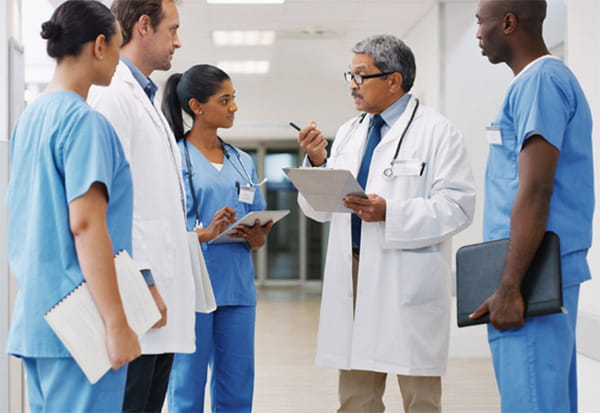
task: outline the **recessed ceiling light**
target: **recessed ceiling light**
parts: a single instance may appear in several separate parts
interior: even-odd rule
[[[249,4],[247,5],[254,4],[282,4],[286,1],[284,0],[207,0],[208,5],[209,4]]]
[[[267,31],[251,30],[247,31],[231,30],[216,30],[212,32],[213,43],[218,46],[264,46],[273,45],[275,38],[275,31]]]
[[[230,74],[265,74],[269,72],[270,62],[266,60],[257,61],[247,60],[242,61],[219,61],[216,65],[226,72]]]

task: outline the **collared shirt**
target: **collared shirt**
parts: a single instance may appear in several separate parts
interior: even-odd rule
[[[125,57],[121,56],[120,59],[130,70],[132,74],[136,80],[140,85],[150,100],[153,105],[154,103],[154,98],[156,94],[158,87],[150,78],[145,76],[134,64]],[[148,286],[155,284],[154,278],[150,270],[144,268],[141,272]]]
[[[148,77],[147,77],[131,62],[125,57],[121,56],[120,58],[123,63],[130,69],[134,77],[138,82],[146,94],[149,98],[152,103],[158,89],[157,85]]]
[[[381,128],[381,136],[383,137],[390,129],[401,116],[406,108],[410,100],[411,94],[406,93],[381,113],[380,115],[385,122]],[[369,132],[372,126],[373,125],[369,125]]]
[[[386,109],[379,115],[384,119],[384,123],[381,128],[381,136],[383,137],[390,129],[401,116],[405,110],[410,100],[411,96],[410,94],[406,93]],[[304,166],[313,166],[307,155],[304,161]],[[372,126],[372,121],[369,127],[369,131],[366,136],[368,137]],[[326,161],[321,167],[327,167],[327,162]]]

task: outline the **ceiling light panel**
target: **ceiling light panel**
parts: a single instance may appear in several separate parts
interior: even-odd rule
[[[246,4],[250,5],[257,4],[282,4],[286,1],[284,0],[207,0],[208,5],[209,4]]]
[[[266,60],[262,60],[258,61],[254,60],[235,60],[231,61],[219,61],[216,65],[229,74],[268,74],[270,67],[270,62]]]
[[[212,34],[213,43],[217,46],[268,46],[273,44],[275,39],[275,31],[270,31],[250,30],[246,31],[232,30],[214,30]]]

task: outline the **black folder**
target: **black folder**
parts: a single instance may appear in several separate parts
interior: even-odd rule
[[[479,307],[498,287],[506,258],[509,240],[503,239],[461,247],[457,252],[456,257],[457,291],[457,315],[459,327],[481,324],[489,322],[489,313],[475,320],[470,319],[469,315]],[[560,243],[559,238],[554,232],[546,232],[542,242],[522,283],[522,291],[526,307],[526,317],[556,313],[562,310],[562,292],[560,250]]]

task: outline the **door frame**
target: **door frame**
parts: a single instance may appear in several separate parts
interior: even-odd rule
[[[307,260],[308,256],[307,239],[307,222],[308,218],[302,212],[298,216],[298,223],[299,233],[298,237],[299,251],[299,278],[291,280],[269,280],[267,272],[267,248],[261,248],[257,251],[256,258],[256,279],[255,281],[257,286],[304,286],[313,288],[320,288],[322,284],[322,280],[308,280],[307,273]],[[244,150],[256,151],[257,157],[256,169],[259,181],[265,177],[265,159],[269,150],[287,150],[291,152],[297,151],[299,159],[303,159],[304,155],[295,140],[262,139],[245,139],[241,140],[227,139],[227,142],[232,144]],[[260,188],[266,198],[266,186]]]

